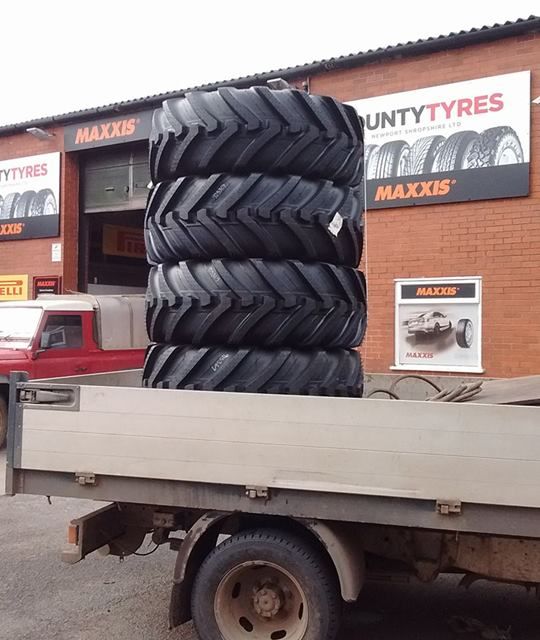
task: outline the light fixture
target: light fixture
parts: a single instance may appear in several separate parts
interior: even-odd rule
[[[26,129],[26,132],[37,138],[39,140],[43,141],[54,137],[55,135],[54,133],[48,132],[41,128],[37,127],[30,127]]]
[[[540,96],[538,96],[538,97],[532,100],[532,103],[540,105]]]
[[[275,78],[268,80],[267,81],[267,85],[272,89],[288,89],[292,88],[290,84],[285,80],[281,78],[277,77],[279,78]]]

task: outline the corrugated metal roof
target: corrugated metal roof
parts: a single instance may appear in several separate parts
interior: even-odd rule
[[[385,58],[409,56],[466,46],[532,32],[540,31],[540,16],[531,15],[527,18],[446,34],[389,46],[274,70],[261,73],[148,96],[77,111],[0,126],[0,136],[20,131],[32,126],[42,127],[85,120],[156,107],[165,99],[180,97],[191,91],[206,91],[225,86],[247,87],[259,83],[265,83],[270,79],[280,77],[287,80],[293,80],[318,73],[368,64]]]

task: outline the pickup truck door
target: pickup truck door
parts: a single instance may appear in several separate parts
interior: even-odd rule
[[[83,331],[83,319],[81,313],[73,312],[46,312],[36,339],[35,350],[34,374],[36,378],[46,378],[76,375],[86,372],[87,368],[86,364]]]

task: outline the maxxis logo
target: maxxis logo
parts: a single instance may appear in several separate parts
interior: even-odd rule
[[[78,128],[75,135],[75,144],[77,145],[117,138],[123,138],[131,136],[135,133],[136,128],[140,121],[140,118],[131,118],[127,119],[111,121],[97,125],[89,126],[83,126]]]
[[[456,179],[443,179],[441,180],[429,180],[412,182],[383,185],[378,186],[375,193],[374,201],[399,200],[413,198],[419,198],[448,195],[451,190],[452,186],[456,184]]]

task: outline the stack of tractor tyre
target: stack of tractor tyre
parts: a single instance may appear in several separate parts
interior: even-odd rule
[[[298,90],[246,89],[223,88],[213,92],[196,92],[179,99],[168,100],[154,113],[150,145],[150,165],[153,187],[146,210],[145,239],[151,268],[147,297],[147,326],[151,342],[145,361],[144,386],[164,388],[342,396],[360,396],[364,385],[358,347],[366,329],[366,288],[363,274],[356,269],[361,257],[363,222],[363,126],[354,109],[329,97],[313,96]]]

